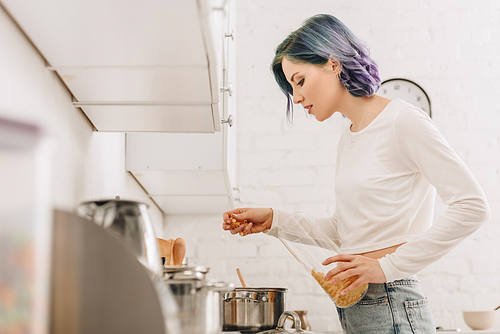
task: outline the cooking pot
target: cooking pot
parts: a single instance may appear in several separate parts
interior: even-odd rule
[[[174,297],[175,305],[173,305],[174,311],[170,313],[167,323],[167,327],[177,334],[219,334],[222,330],[222,316],[221,293],[229,291],[233,289],[234,285],[221,282],[209,281],[204,281],[197,279],[172,279],[164,278],[164,284]],[[174,326],[178,327],[173,330]]]
[[[234,291],[226,292],[223,299],[223,331],[251,331],[255,332],[277,328],[278,320],[285,308],[285,300],[286,288],[268,288],[264,287],[256,288],[235,288]]]

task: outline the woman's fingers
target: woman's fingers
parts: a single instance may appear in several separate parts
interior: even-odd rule
[[[239,215],[243,214],[249,210],[248,208],[237,208],[223,213],[223,220],[226,221],[231,218],[235,218],[235,220],[237,216],[239,219]]]
[[[327,265],[336,262],[338,262],[337,266],[326,273],[324,279],[331,282],[332,284],[336,284],[348,278],[348,277],[357,276],[355,281],[345,289],[344,288],[343,293],[347,293],[360,286],[365,283],[382,283],[386,281],[385,275],[378,262],[378,260],[358,255],[339,255],[328,258],[322,264]]]
[[[361,274],[359,269],[355,268],[344,270],[337,274],[337,273],[332,274],[333,270],[328,273],[327,276],[330,277],[336,276],[329,281],[332,285],[336,284],[350,277],[356,277],[355,281],[354,281],[340,292],[341,295],[343,295],[350,292],[363,284],[368,282],[365,276]],[[329,279],[324,278],[328,281]]]
[[[250,209],[246,208],[236,208],[238,209],[231,210],[224,213],[223,213],[222,217],[223,219],[223,223],[222,227],[224,230],[228,230],[233,234],[240,233],[246,227],[242,224],[234,229],[232,227],[232,223],[231,218],[233,218],[237,220],[238,221],[242,221],[246,219],[241,215],[243,215]]]
[[[362,285],[368,282],[364,282],[360,276],[358,276],[357,279],[344,289],[339,293],[342,295],[344,295],[352,291]]]
[[[335,262],[347,262],[351,261],[355,259],[356,255],[342,254],[334,256],[328,258],[321,263],[324,265],[328,265]]]
[[[348,263],[340,263],[335,267],[331,270],[327,272],[324,278],[327,281],[329,281],[335,276],[350,269],[355,268],[355,265],[351,263],[347,262]],[[341,280],[337,278],[341,275],[335,277],[335,281],[337,282]],[[343,278],[348,278],[346,277],[345,277]]]
[[[272,224],[273,211],[269,208],[241,208],[228,211],[223,214],[223,229],[228,230],[233,234],[238,233],[243,236],[250,234],[262,232],[269,229]]]
[[[246,225],[242,225],[239,227],[243,227],[242,232],[242,234],[240,233],[243,237],[244,236],[248,235],[252,233],[252,229],[253,225],[254,224],[250,223],[245,226]]]
[[[237,227],[233,228],[233,223],[232,218],[236,219],[239,222],[245,221],[246,217],[242,216],[246,213],[245,209],[236,209],[231,211],[230,211],[223,214],[223,226],[222,226],[224,230],[228,230],[232,234],[239,234],[243,236],[245,235],[252,234],[251,230],[252,224],[239,224]],[[238,211],[238,214],[234,213]]]
[[[330,284],[336,284],[342,281],[343,280],[356,275],[360,276],[359,270],[356,270],[358,269],[354,267],[342,271],[339,273],[334,275],[335,277],[328,280],[332,283]]]
[[[230,230],[231,228],[231,224],[226,220],[224,220],[222,226],[223,229],[226,230]]]
[[[230,233],[234,235],[234,234],[238,234],[244,230],[245,229],[245,225],[241,224],[241,225],[233,229],[229,229]],[[228,227],[231,228],[231,227],[232,226]]]

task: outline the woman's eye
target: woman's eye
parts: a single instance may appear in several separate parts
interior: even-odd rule
[[[301,79],[297,84],[298,86],[302,86],[304,82],[304,79]]]

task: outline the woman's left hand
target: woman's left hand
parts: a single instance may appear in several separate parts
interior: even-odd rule
[[[358,276],[355,281],[341,292],[341,294],[345,294],[366,283],[382,283],[386,282],[385,275],[378,262],[378,260],[360,255],[338,255],[328,258],[321,264],[328,265],[335,262],[338,262],[337,266],[331,270],[327,272],[324,278],[327,282],[334,276],[338,274],[330,283],[335,284],[351,276]]]

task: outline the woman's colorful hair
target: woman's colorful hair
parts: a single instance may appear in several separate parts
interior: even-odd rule
[[[339,78],[342,85],[355,97],[370,96],[380,88],[381,81],[379,76],[377,64],[369,55],[369,47],[360,40],[339,20],[332,15],[324,14],[318,14],[307,19],[300,28],[289,34],[285,40],[277,47],[275,56],[271,67],[278,85],[287,98],[287,116],[290,122],[292,118],[293,88],[288,82],[283,71],[281,62],[284,57],[293,62],[300,62],[318,65],[323,65],[330,59],[340,62],[341,72]]]

